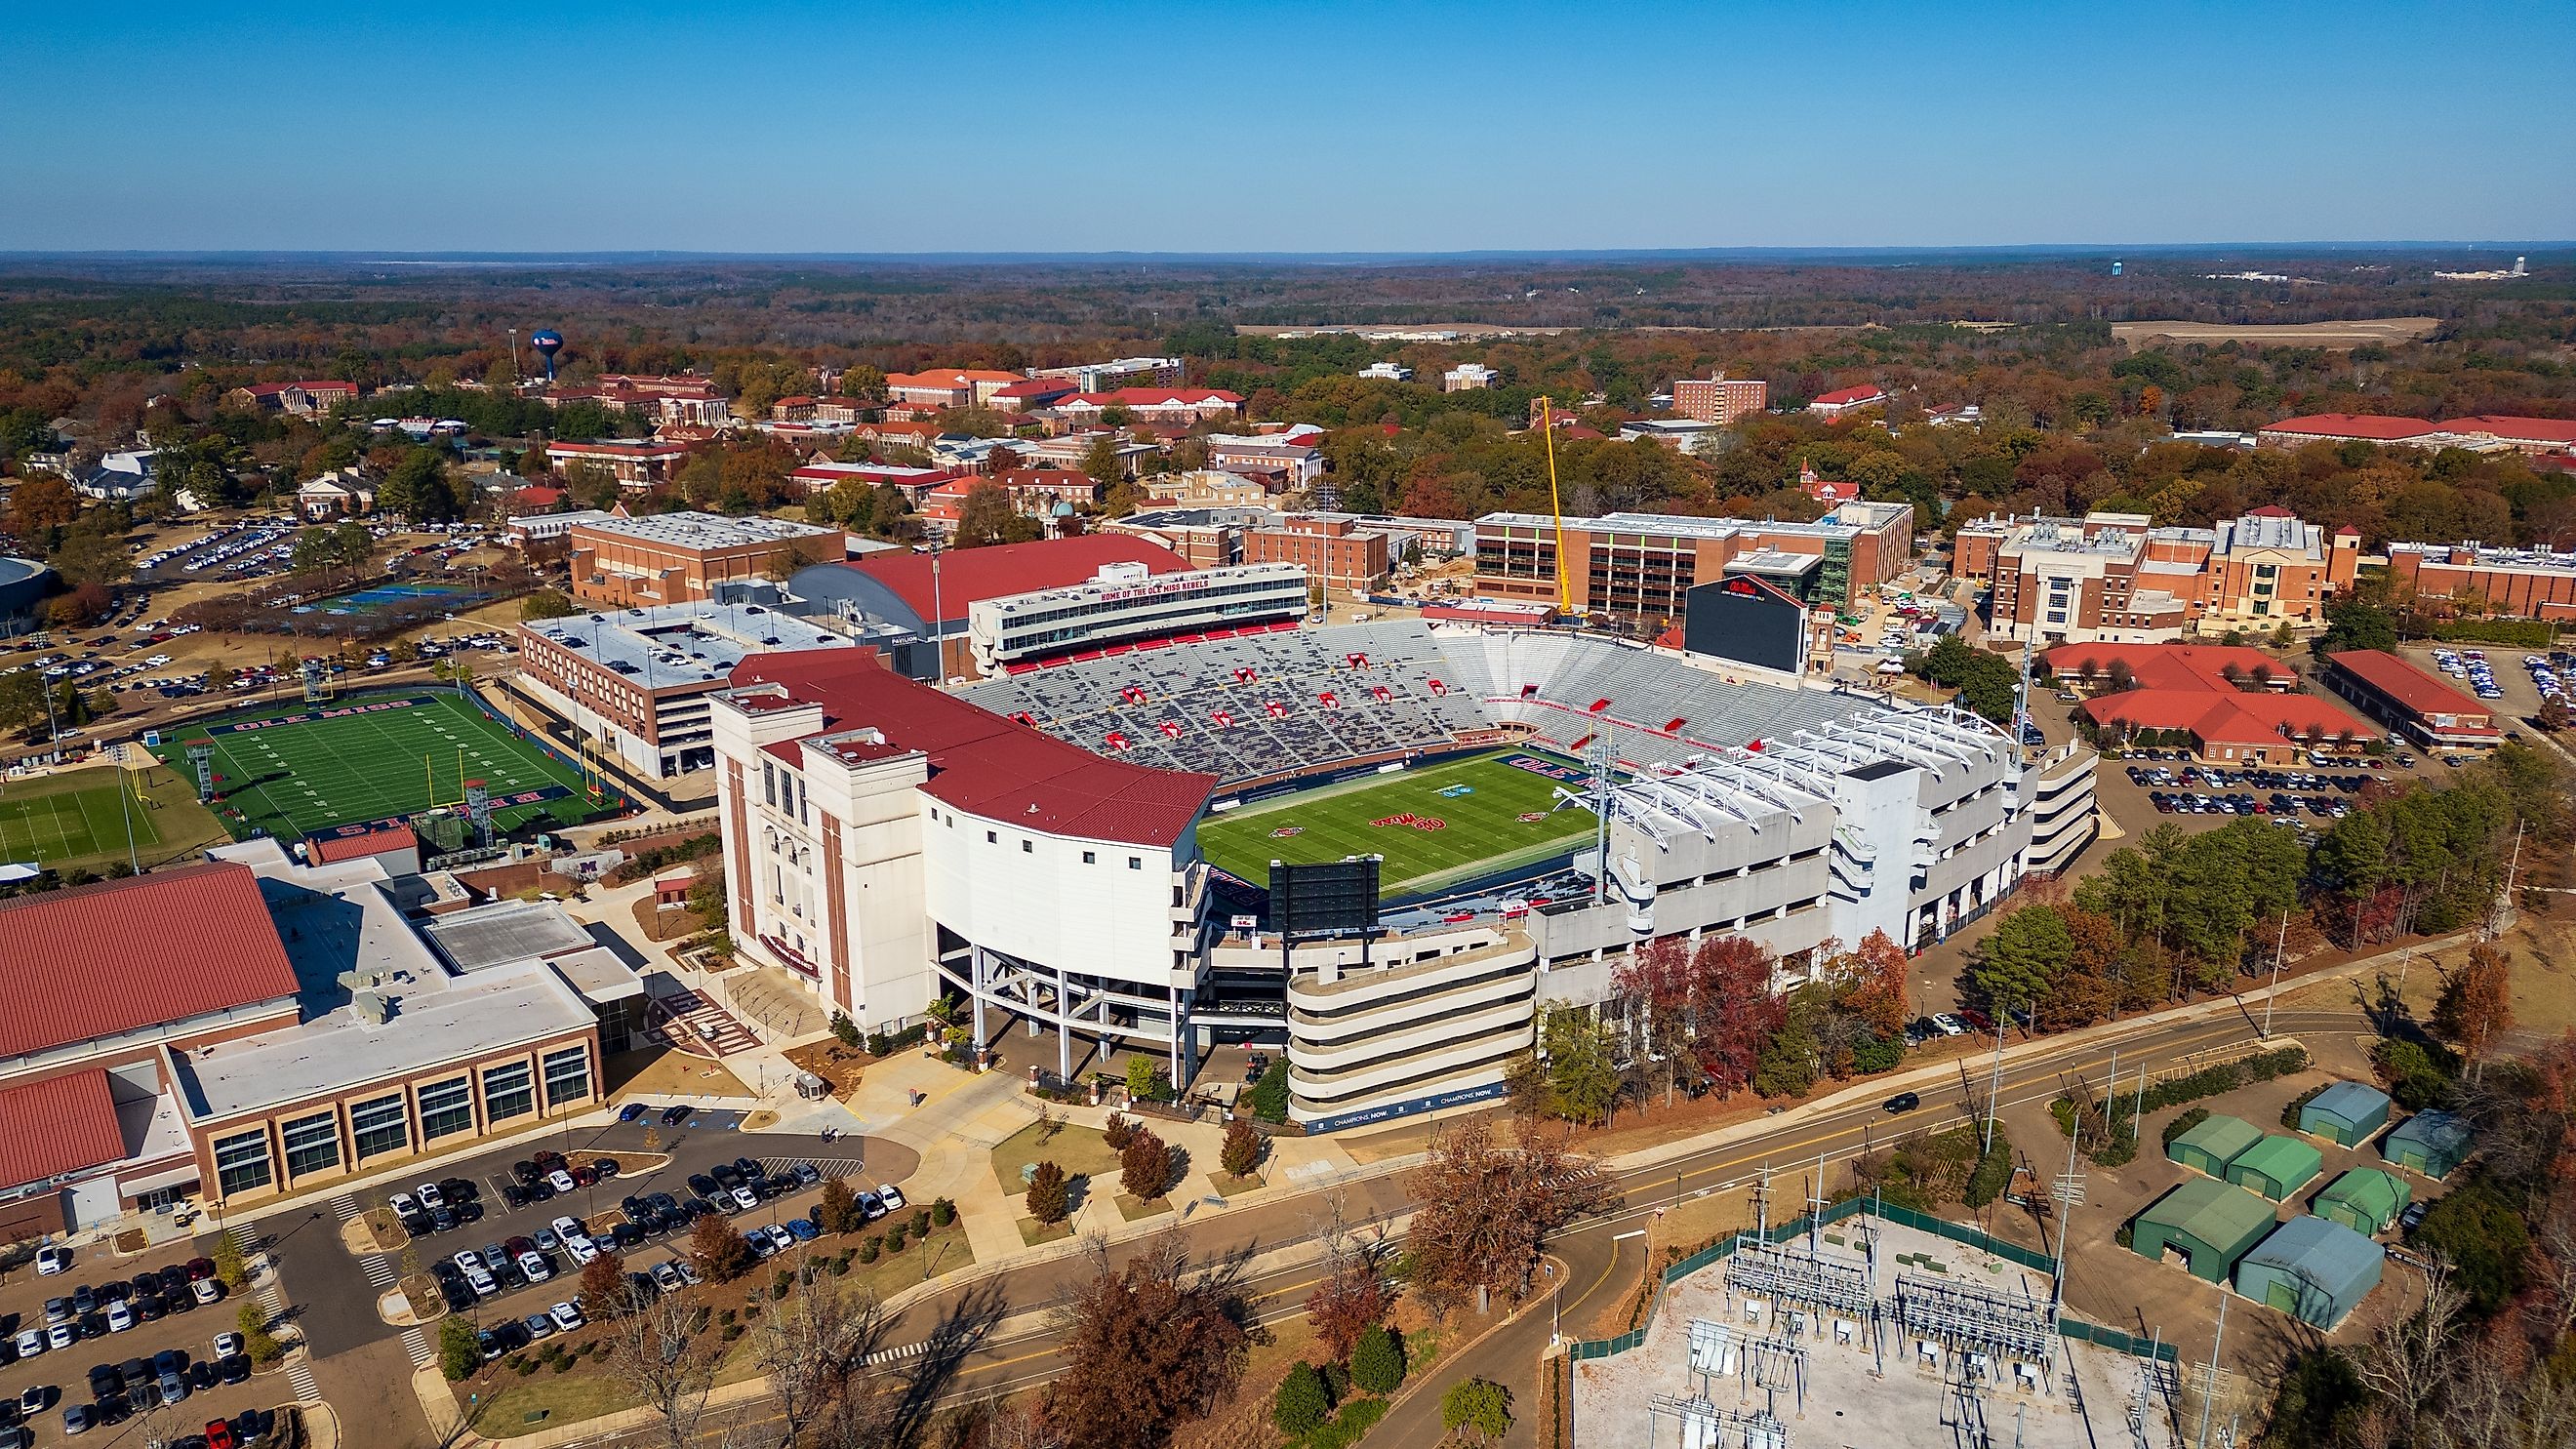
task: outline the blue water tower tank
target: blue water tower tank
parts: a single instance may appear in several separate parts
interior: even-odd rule
[[[547,380],[551,382],[556,377],[555,360],[564,343],[564,339],[558,331],[551,329],[542,329],[531,335],[531,344],[543,358]]]

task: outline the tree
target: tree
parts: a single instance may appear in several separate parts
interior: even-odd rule
[[[851,366],[842,372],[838,385],[838,393],[845,398],[880,400],[884,398],[887,384],[885,372],[875,367],[862,364]]]
[[[1047,1415],[1071,1449],[1159,1449],[1179,1425],[1203,1415],[1231,1394],[1240,1380],[1250,1343],[1249,1312],[1230,1265],[1195,1272],[1177,1235],[1166,1233],[1151,1240],[1119,1266],[1111,1263],[1105,1238],[1086,1243],[1089,1276],[1074,1286],[1056,1316],[1066,1373],[1050,1389]]]
[[[578,1303],[584,1314],[595,1321],[614,1319],[629,1306],[629,1286],[626,1281],[622,1256],[612,1251],[603,1251],[582,1269],[578,1286]]]
[[[1409,1231],[1416,1286],[1435,1313],[1444,1313],[1479,1288],[1515,1298],[1526,1291],[1546,1237],[1567,1221],[1608,1201],[1610,1189],[1591,1160],[1568,1149],[1560,1135],[1524,1130],[1511,1147],[1497,1143],[1488,1124],[1472,1120],[1446,1129],[1436,1135],[1427,1164],[1412,1176],[1413,1198],[1421,1204]]]
[[[1282,1056],[1273,1059],[1249,1094],[1253,1112],[1260,1120],[1274,1123],[1285,1122],[1289,1093],[1288,1072],[1286,1059]],[[0,676],[0,687],[5,687],[6,676]]]
[[[2394,619],[2388,611],[2358,596],[2349,596],[2328,606],[2325,611],[2326,628],[2312,645],[2313,652],[2321,659],[2335,652],[2354,650],[2394,651],[2398,643]]]
[[[123,542],[124,526],[110,510],[94,509],[60,532],[49,561],[66,582],[76,585],[90,584],[115,585],[131,576],[134,558]]]
[[[1102,433],[1087,447],[1080,469],[1097,484],[1113,488],[1126,478],[1126,468],[1120,454],[1119,439],[1115,433]]]
[[[771,1300],[761,1312],[755,1356],[781,1420],[779,1439],[782,1444],[807,1443],[806,1430],[822,1421],[832,1426],[822,1443],[882,1443],[893,1404],[869,1382],[867,1362],[882,1337],[883,1319],[873,1293],[846,1293],[823,1281],[807,1281],[784,1298]]]
[[[1545,1054],[1548,1110],[1567,1120],[1589,1124],[1606,1122],[1618,1094],[1620,1082],[1612,1031],[1583,1008],[1556,1003],[1547,1009],[1540,1036]]]
[[[1282,1433],[1295,1437],[1306,1435],[1322,1425],[1332,1411],[1331,1397],[1323,1379],[1309,1363],[1301,1360],[1293,1365],[1275,1393],[1272,1412],[1273,1421]]]
[[[65,479],[47,473],[18,480],[8,499],[9,531],[30,548],[40,552],[49,548],[57,531],[70,525],[79,513],[79,499]]]
[[[1151,1055],[1139,1052],[1129,1053],[1124,1066],[1125,1080],[1131,1100],[1145,1100],[1154,1096],[1162,1070],[1161,1064]]]
[[[1366,1392],[1382,1395],[1393,1393],[1401,1384],[1406,1373],[1405,1353],[1400,1338],[1382,1322],[1366,1328],[1352,1349],[1349,1360],[1352,1382]]]
[[[1340,1362],[1349,1358],[1362,1334],[1383,1322],[1388,1308],[1379,1266],[1372,1251],[1344,1239],[1334,1256],[1328,1274],[1304,1303],[1309,1321],[1329,1361]]]
[[[1001,485],[982,480],[969,488],[960,506],[956,547],[965,548],[1035,540],[1042,531],[1035,520],[1024,517],[1014,508],[1009,493]]]
[[[1121,1187],[1128,1195],[1143,1200],[1160,1198],[1171,1184],[1172,1150],[1150,1130],[1138,1127],[1121,1153]]]
[[[449,478],[444,456],[433,448],[417,448],[406,452],[390,471],[376,493],[379,509],[412,522],[449,521],[461,516],[462,508],[456,491]]]
[[[1442,1395],[1441,1418],[1444,1429],[1456,1433],[1463,1432],[1485,1442],[1499,1441],[1508,1433],[1513,1420],[1508,1387],[1478,1376],[1455,1383]]]
[[[214,1265],[216,1278],[228,1291],[239,1292],[248,1281],[248,1275],[240,1245],[230,1234],[218,1234],[210,1256]]]
[[[243,1353],[257,1366],[266,1367],[282,1359],[284,1348],[269,1329],[269,1314],[265,1305],[256,1298],[245,1298],[236,1314],[236,1324],[244,1339]]]
[[[2464,1060],[2470,1064],[2472,1081],[2481,1078],[2485,1050],[2513,1025],[2509,953],[2501,952],[2485,942],[2471,945],[2465,961],[2457,970],[2447,973],[2433,1013],[2433,1029],[2458,1047]]]
[[[1830,954],[1825,964],[1826,978],[1836,986],[1836,1007],[1854,1017],[1873,1035],[1890,1041],[1902,1037],[1908,1013],[1909,966],[1902,948],[1882,929],[1874,929],[1852,952]]]
[[[549,588],[536,590],[522,598],[520,609],[523,620],[534,621],[567,617],[582,611],[579,605],[566,594],[559,590]]]
[[[715,1282],[730,1282],[747,1272],[759,1260],[745,1237],[730,1221],[719,1215],[710,1215],[699,1219],[691,1231],[688,1248],[690,1260],[703,1276]],[[590,1268],[596,1268],[598,1259],[583,1271],[583,1292],[586,1298],[592,1289]]]
[[[726,1353],[717,1335],[698,1328],[696,1306],[677,1296],[662,1296],[627,1305],[623,1312],[605,1313],[592,1306],[593,1277],[603,1264],[618,1264],[607,1274],[620,1301],[626,1296],[622,1268],[615,1254],[603,1254],[583,1269],[583,1310],[595,1322],[607,1323],[601,1360],[605,1376],[634,1396],[654,1416],[653,1436],[667,1449],[690,1449],[699,1443],[710,1411],[710,1394]]]
[[[1975,989],[1998,1014],[2017,1006],[2028,1007],[2045,997],[2057,975],[2074,953],[2075,942],[2063,916],[2052,904],[2026,906],[2007,915],[1969,965],[1968,976]]]
[[[1220,1147],[1220,1166],[1231,1176],[1239,1180],[1250,1175],[1261,1159],[1264,1140],[1248,1119],[1238,1117],[1228,1122]]]
[[[1026,1206],[1032,1218],[1043,1226],[1052,1226],[1062,1222],[1069,1216],[1070,1206],[1069,1184],[1063,1169],[1053,1161],[1043,1161],[1036,1164],[1025,1195]]]
[[[818,1226],[823,1232],[838,1235],[853,1232],[864,1226],[865,1218],[854,1192],[843,1177],[834,1174],[824,1180],[817,1210],[819,1218]]]
[[[471,1320],[451,1314],[440,1322],[438,1346],[442,1376],[451,1382],[460,1382],[477,1372],[482,1362],[478,1333]]]

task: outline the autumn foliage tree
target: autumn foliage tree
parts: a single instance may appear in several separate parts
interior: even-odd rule
[[[1407,1235],[1414,1264],[1412,1281],[1431,1310],[1442,1315],[1481,1288],[1508,1299],[1526,1293],[1547,1235],[1576,1216],[1605,1205],[1612,1191],[1590,1159],[1569,1149],[1560,1133],[1525,1128],[1511,1146],[1497,1142],[1488,1123],[1471,1121],[1446,1130],[1436,1138],[1427,1164],[1413,1175],[1412,1197],[1421,1204]]]
[[[1088,1244],[1090,1270],[1056,1314],[1066,1372],[1049,1389],[1044,1412],[1047,1425],[1068,1449],[1159,1449],[1182,1424],[1202,1416],[1232,1393],[1241,1378],[1250,1342],[1249,1311],[1229,1269],[1194,1271],[1177,1236],[1164,1233],[1115,1266],[1102,1238]]]
[[[1140,1126],[1135,1128],[1120,1156],[1122,1190],[1138,1199],[1160,1198],[1170,1185],[1172,1163],[1171,1150],[1156,1134]]]
[[[2457,1046],[2475,1076],[2489,1047],[2513,1025],[2509,955],[2485,943],[2472,945],[2462,966],[2447,974],[2433,1012],[2433,1029]]]
[[[1220,1148],[1219,1163],[1229,1175],[1238,1179],[1248,1176],[1258,1164],[1262,1153],[1263,1139],[1248,1119],[1236,1118],[1228,1123]]]
[[[1070,1197],[1067,1177],[1063,1169],[1053,1161],[1044,1161],[1036,1164],[1025,1195],[1026,1206],[1032,1218],[1043,1226],[1052,1226],[1065,1220],[1070,1212]]]
[[[1781,1023],[1782,1009],[1771,989],[1775,963],[1767,951],[1747,937],[1710,935],[1693,947],[1678,938],[1660,938],[1639,948],[1613,973],[1616,992],[1628,1001],[1640,1055],[1662,1057],[1668,1102],[1686,1069],[1706,1078],[1720,1092],[1733,1092],[1747,1083],[1763,1042]]]

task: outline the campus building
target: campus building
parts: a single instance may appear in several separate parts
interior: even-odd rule
[[[1722,371],[1704,379],[1678,379],[1672,385],[1673,410],[1684,417],[1703,422],[1727,425],[1745,416],[1761,412],[1767,406],[1768,383],[1761,379],[1729,378]]]
[[[1182,358],[1137,356],[1096,363],[1033,369],[1029,375],[1031,380],[1070,383],[1069,392],[1098,393],[1129,387],[1170,387],[1182,382],[1185,367]]]
[[[549,471],[560,477],[570,477],[578,470],[589,468],[602,469],[615,478],[622,490],[639,494],[670,479],[689,453],[687,445],[652,441],[627,440],[590,442],[550,442],[544,446]]]
[[[572,592],[577,599],[599,605],[645,608],[709,600],[724,583],[755,583],[798,566],[846,556],[845,538],[838,530],[757,516],[737,518],[692,511],[634,517],[612,517],[579,523],[567,530]]]
[[[601,1050],[621,1048],[641,1024],[642,986],[632,971],[551,904],[505,906],[543,919],[498,937],[501,947],[460,960],[443,953],[402,914],[382,856],[301,866],[272,838],[215,848],[205,863],[0,902],[0,983],[13,1007],[0,1017],[0,1241],[97,1227],[183,1199],[236,1205],[463,1148],[597,1105]],[[470,939],[495,907],[448,913],[439,928]],[[171,970],[172,942],[187,942],[188,970]]]
[[[1601,612],[1659,629],[1682,618],[1685,596],[1695,584],[1722,579],[1737,558],[1764,550],[1807,562],[1787,587],[1803,601],[1829,609],[1850,608],[1910,564],[1913,512],[1909,504],[1854,502],[1837,507],[1816,523],[1764,521],[1628,513],[1563,519],[1570,607],[1579,612]],[[1545,515],[1493,513],[1475,520],[1476,590],[1481,597],[1558,602],[1557,520]]]
[[[814,649],[850,646],[853,640],[784,611],[769,589],[773,601],[705,601],[585,614],[521,623],[516,628],[521,667],[508,686],[534,699],[631,770],[653,780],[709,767],[714,761],[708,698],[745,656],[768,649]]]
[[[2348,527],[2331,535],[2277,507],[2265,507],[2211,529],[2153,526],[2147,515],[2095,512],[2082,519],[1990,517],[1965,525],[1957,535],[1954,566],[1958,576],[1993,587],[1989,613],[1991,637],[2007,641],[2157,643],[2199,634],[2319,627],[2329,600],[2350,588],[2359,567],[2361,536]]]
[[[972,600],[967,609],[967,635],[977,675],[1033,668],[1048,659],[1147,643],[1294,625],[1309,607],[1309,574],[1295,562],[1252,562],[1214,569],[1154,574],[1142,563],[1108,563],[1091,579],[1055,589]]]
[[[2471,542],[2452,544],[2392,542],[2387,551],[2389,578],[2403,590],[2410,589],[2418,600],[2449,599],[2471,594],[2484,601],[2486,611],[2501,615],[2553,621],[2576,619],[2576,551],[2562,552],[2546,548],[2502,548]]]
[[[1386,532],[1362,527],[1349,518],[1289,517],[1275,527],[1248,530],[1243,537],[1245,563],[1292,566],[1331,592],[1361,593],[1385,578],[1391,566],[1390,539]]]
[[[2190,751],[2204,761],[2252,765],[2289,765],[2318,753],[2351,757],[2365,752],[2385,735],[2328,698],[2296,692],[2297,673],[2256,649],[2227,646],[2070,644],[2051,649],[2042,660],[2059,682],[2095,693],[2079,707],[2083,717],[2105,736],[2126,739],[2188,737]]]
[[[2436,749],[2484,749],[2496,747],[2503,738],[2487,705],[2455,690],[2435,676],[2391,652],[2353,649],[2328,655],[2324,685],[2419,746]]]

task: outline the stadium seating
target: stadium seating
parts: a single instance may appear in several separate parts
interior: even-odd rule
[[[1325,771],[1344,763],[1453,748],[1462,738],[1503,729],[1573,752],[1606,733],[1620,762],[1635,769],[1681,764],[1696,755],[1848,716],[1874,702],[1857,696],[1735,682],[1667,655],[1605,638],[1552,631],[1435,629],[1421,620],[1394,620],[1141,649],[985,680],[962,691],[974,703],[1093,750],[1154,766],[1207,772],[1236,785]]]

